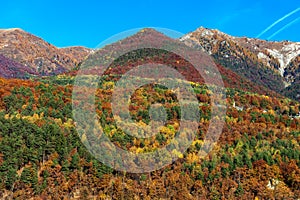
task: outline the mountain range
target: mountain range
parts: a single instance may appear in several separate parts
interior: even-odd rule
[[[292,99],[299,99],[299,58],[298,43],[285,41],[281,42],[274,42],[230,36],[217,30],[201,28],[178,39],[171,38],[153,29],[143,29],[128,37],[95,50],[83,47],[58,48],[42,39],[20,29],[0,30],[0,199],[182,199],[300,199],[300,103]],[[135,69],[144,64],[154,64],[168,66],[181,74],[184,80],[176,80],[171,72],[146,68],[137,72],[140,77],[132,76]],[[161,117],[164,121],[162,127],[149,137],[137,137],[129,132],[145,135],[152,121]],[[217,66],[226,89],[226,99],[214,98],[214,91],[219,90],[218,73],[210,67]],[[199,102],[196,112],[186,92],[180,90],[179,84],[186,85],[192,86],[186,91],[192,91]],[[143,84],[153,80],[148,76],[152,74],[160,79],[177,83],[173,89],[155,83]],[[151,153],[153,157],[149,159],[131,159],[120,153],[124,151],[134,155]],[[213,102],[222,110],[226,106],[226,116],[214,116]],[[169,157],[159,153],[163,147],[177,158],[171,163]],[[177,141],[178,137],[185,143],[192,140],[185,151]],[[94,85],[91,73],[101,72],[101,76]],[[151,171],[155,165],[166,161],[170,163]],[[131,91],[130,86],[136,87],[131,81],[143,85]],[[129,114],[133,122],[122,119]],[[194,66],[200,66],[203,72],[198,73]],[[111,151],[115,147],[119,147],[120,152]],[[98,150],[97,145],[108,150]],[[116,101],[125,97],[125,102]],[[135,129],[134,123],[142,129]],[[204,81],[212,83],[204,86]],[[218,127],[222,128],[218,137]],[[135,50],[127,52],[128,47]],[[96,91],[90,86],[97,86]],[[102,140],[103,135],[109,140]]]
[[[201,27],[193,32],[187,34],[183,37],[179,39],[189,46],[203,50],[210,54],[217,62],[254,82],[255,82],[268,88],[284,95],[288,93],[290,97],[299,100],[300,94],[298,88],[300,77],[300,42],[290,42],[288,41],[276,42],[244,37],[234,37],[219,31]]]
[[[268,93],[272,92],[287,96],[293,99],[300,100],[299,86],[300,82],[300,43],[287,41],[276,42],[244,37],[237,37],[231,36],[218,30],[209,29],[201,27],[196,30],[185,35],[177,40],[186,44],[186,45],[206,52],[213,57],[225,79],[225,86],[230,87],[239,88],[239,85],[243,85],[241,89],[255,91],[262,93]],[[0,29],[0,67],[0,76],[7,78],[26,78],[30,75],[39,76],[46,76],[59,74],[68,72],[76,69],[85,58],[95,50],[84,47],[76,47],[58,48],[38,37],[15,27],[14,29]],[[157,32],[154,30],[147,29],[147,33],[154,36]],[[247,85],[245,89],[244,85]]]
[[[17,28],[11,29],[4,29],[0,30],[0,54],[6,57],[15,61],[24,66],[38,75],[53,75],[65,72],[75,68],[91,51],[90,49],[83,47],[78,47],[58,48],[54,46],[40,38]]]

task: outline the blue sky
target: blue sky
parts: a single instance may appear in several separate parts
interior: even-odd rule
[[[7,28],[18,27],[34,34],[59,47],[79,45],[90,47],[95,47],[100,43],[113,35],[133,28],[144,27],[160,27],[172,29],[184,33],[192,31],[201,26],[217,29],[235,36],[241,36],[256,37],[264,30],[279,19],[291,12],[300,7],[300,0],[255,0],[249,1],[239,0],[227,1],[221,0],[199,1],[175,1],[153,0],[125,1],[91,1],[87,0],[73,1],[64,0],[40,1],[21,1],[16,0],[0,2],[2,9],[0,13],[0,28]],[[278,23],[265,33],[259,37],[263,39],[300,41],[300,18],[300,12],[296,12]]]

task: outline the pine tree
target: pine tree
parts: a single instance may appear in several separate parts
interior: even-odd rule
[[[6,179],[5,183],[6,189],[11,190],[13,190],[13,186],[15,182],[17,179],[17,174],[16,169],[15,169],[11,167],[8,170],[6,177]]]
[[[244,192],[244,190],[241,184],[238,184],[238,187],[235,192],[236,196],[239,196],[243,194]]]

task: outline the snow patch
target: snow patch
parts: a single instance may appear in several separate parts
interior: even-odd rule
[[[280,64],[280,68],[279,69],[281,76],[283,76],[285,69],[290,62],[300,54],[300,43],[289,43],[291,44],[284,45],[282,49],[280,50],[272,49],[267,49],[267,50],[273,57],[277,59]]]
[[[260,51],[257,55],[258,59],[264,60],[266,63],[265,64],[270,67],[270,62],[269,64],[270,59],[267,55],[261,52]]]
[[[215,34],[211,31],[212,30],[207,29],[203,31],[202,31],[201,35],[202,37],[207,36],[211,36]]]
[[[195,32],[201,33],[200,34],[201,38],[202,37],[215,35],[214,34],[212,30],[201,26],[201,27],[196,30]]]
[[[279,70],[282,77],[284,74],[285,68],[287,64],[285,60],[285,56],[279,52],[279,51],[275,49],[271,50],[272,49],[267,49],[268,52],[276,59],[277,59],[280,65]]]
[[[261,52],[259,52],[257,56],[258,56],[259,59],[268,59],[268,56]]]
[[[187,34],[185,35],[179,39],[180,41],[189,40],[191,38],[190,35],[191,34]]]

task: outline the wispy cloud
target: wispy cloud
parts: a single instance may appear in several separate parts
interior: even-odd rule
[[[256,36],[257,38],[261,36],[272,28],[277,24],[290,16],[298,12],[299,10],[300,12],[300,7],[298,7],[298,8],[287,14],[273,23],[259,34]]]
[[[272,38],[287,28],[291,26],[299,21],[300,21],[300,17],[297,18],[284,26],[280,29],[267,38],[267,39],[271,39]]]

